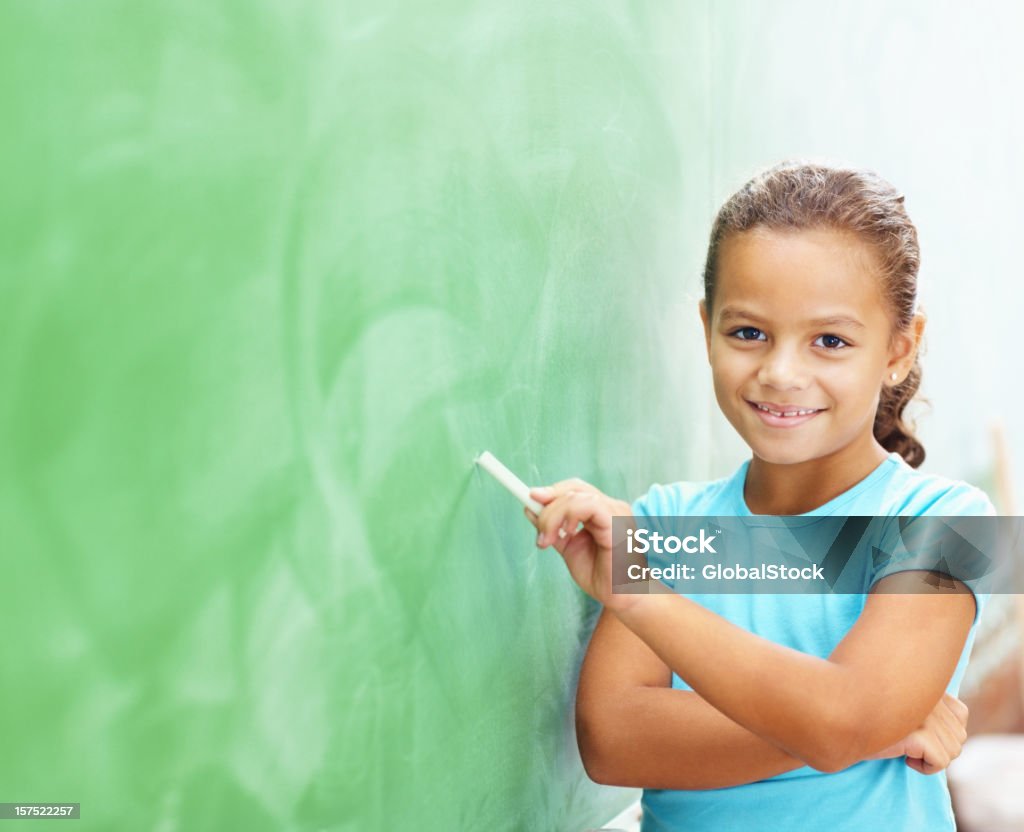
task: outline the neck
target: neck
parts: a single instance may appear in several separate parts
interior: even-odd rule
[[[830,455],[799,463],[785,464],[767,462],[755,454],[750,462],[744,486],[744,499],[750,511],[755,514],[790,515],[802,514],[816,509],[848,490],[868,476],[889,454],[871,435],[870,442],[858,447],[849,446]]]

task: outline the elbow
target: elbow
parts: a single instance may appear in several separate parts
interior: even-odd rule
[[[865,758],[861,751],[865,739],[861,730],[862,722],[852,716],[850,710],[837,710],[826,715],[821,721],[813,739],[806,753],[800,756],[809,767],[824,773],[838,773]]]
[[[582,763],[587,775],[593,782],[603,785],[621,785],[612,765],[616,757],[608,746],[607,739],[594,720],[581,715],[578,710],[576,720],[577,743]]]
[[[845,756],[838,751],[828,750],[823,750],[819,753],[809,755],[805,762],[809,767],[823,773],[836,773],[843,770],[853,763],[847,760]]]
[[[804,762],[811,768],[823,773],[836,773],[844,770],[857,761],[847,754],[840,748],[829,748],[827,749],[816,749],[813,753],[805,755]]]

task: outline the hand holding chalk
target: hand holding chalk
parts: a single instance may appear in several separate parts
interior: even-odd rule
[[[564,559],[572,577],[584,591],[611,609],[630,606],[638,596],[612,593],[612,516],[631,516],[631,506],[627,503],[610,498],[594,486],[579,479],[570,479],[545,487],[530,489],[489,453],[485,451],[476,461],[521,501],[527,518],[538,528],[537,547],[553,546]]]
[[[533,516],[539,516],[544,506],[529,496],[530,489],[513,473],[489,452],[485,451],[476,458],[475,462],[487,471],[513,494]],[[559,529],[558,534],[559,538],[563,539],[568,535],[565,530]]]
[[[612,517],[631,515],[631,507],[623,502],[612,499],[590,484],[576,478],[560,482],[548,487],[530,490],[530,496],[545,504],[540,516],[534,516],[527,510],[527,516],[538,529],[537,546],[542,547],[553,546],[562,556],[573,579],[584,591],[611,610],[625,609],[633,604],[638,596],[613,593],[612,566]]]
[[[529,489],[524,482],[499,461],[488,451],[484,451],[475,460],[476,464],[488,472],[527,508],[539,515],[542,509],[541,505],[529,497]]]

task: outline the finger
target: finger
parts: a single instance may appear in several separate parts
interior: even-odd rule
[[[583,514],[586,510],[585,506],[593,496],[588,493],[581,493],[569,489],[562,497],[564,507],[562,517],[556,529],[557,539],[554,544],[560,554],[564,554],[566,546],[579,529]]]
[[[562,530],[568,507],[568,500],[572,497],[572,492],[556,497],[544,507],[538,518],[538,546],[547,547],[566,535],[557,533]]]
[[[966,728],[969,717],[969,708],[965,703],[956,697],[944,692],[943,701],[947,707]]]
[[[568,558],[575,553],[578,554],[581,549],[586,550],[588,547],[586,543],[580,544],[575,532],[569,533],[560,528],[559,531],[560,538],[553,543],[553,547],[562,557],[567,559],[568,565]]]
[[[523,510],[526,517],[536,529],[538,522],[538,518],[536,514],[527,507],[524,507]]]
[[[947,747],[951,739],[943,725],[923,732],[923,743],[924,753],[922,759],[924,774],[931,774],[946,768],[950,761],[950,753]]]
[[[942,762],[941,758],[947,755],[955,756],[961,744],[958,738],[962,728],[956,719],[941,701],[936,708],[926,719],[921,734],[927,740],[925,748],[939,754],[939,759],[930,758],[937,762]]]
[[[565,543],[559,550],[565,556],[590,554],[591,558],[602,547],[610,547],[612,518],[608,511],[606,498],[602,495],[589,493],[578,493],[569,498],[571,502],[567,510],[566,523],[567,536]],[[571,545],[582,538],[582,546]]]
[[[936,774],[943,770],[943,767],[935,766],[931,765],[928,761],[914,758],[906,758],[906,764],[911,768],[926,776]]]
[[[954,711],[942,700],[930,716],[941,721],[950,735],[955,738],[960,746],[967,739],[967,733],[965,725]]]
[[[543,486],[530,489],[530,496],[545,506],[558,497],[570,492],[586,492],[601,493],[596,487],[578,478],[563,480],[548,486]]]
[[[567,548],[577,534],[583,527],[580,522],[574,519],[569,515],[563,522],[557,530],[558,540],[555,545],[559,552],[564,555]]]
[[[595,493],[601,493],[597,487],[577,477],[573,477],[562,481],[556,484],[556,488],[566,491],[583,491]]]
[[[557,495],[551,486],[531,487],[528,493],[530,497],[542,505],[546,505],[556,498]]]
[[[557,488],[554,486],[547,486],[538,488],[531,489],[530,494],[543,507],[551,504],[561,497],[569,496],[576,492],[572,489],[566,488]]]
[[[565,547],[578,530],[580,522],[585,523],[594,516],[597,502],[595,495],[588,492],[583,493],[568,491],[544,508],[539,519],[542,537],[541,542],[545,545],[555,545],[560,553],[564,553]]]
[[[938,728],[935,732],[943,747],[945,763],[945,767],[954,759],[959,756],[962,745],[962,741],[959,739],[957,731],[959,726],[955,727],[945,724]]]

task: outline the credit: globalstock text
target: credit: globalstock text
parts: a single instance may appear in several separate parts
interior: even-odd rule
[[[718,564],[705,564],[700,569],[700,577],[706,580],[746,581],[753,580],[824,580],[824,572],[819,564],[805,567],[794,567],[778,564],[762,564],[758,566],[746,567],[741,565],[725,566]],[[697,576],[697,567],[691,565],[675,563],[665,567],[645,567],[638,564],[631,564],[627,569],[627,575],[630,580],[695,580]]]

